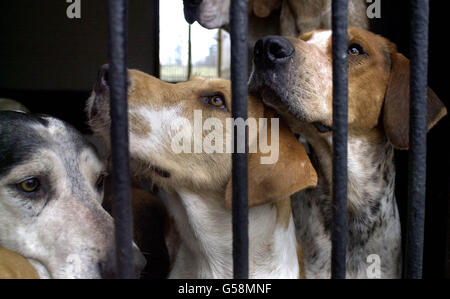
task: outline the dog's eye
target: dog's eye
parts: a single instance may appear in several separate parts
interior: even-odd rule
[[[215,108],[222,109],[226,109],[226,103],[223,95],[217,94],[215,95],[209,96],[205,96],[201,99],[205,102],[204,103]]]
[[[21,182],[17,185],[20,190],[24,192],[29,193],[35,192],[39,189],[40,185],[40,183],[38,179],[36,178],[30,178]]]
[[[360,44],[354,43],[348,47],[348,54],[352,56],[357,56],[361,55],[366,54],[363,47]]]
[[[208,103],[209,104],[215,107],[220,108],[224,108],[225,106],[225,102],[222,96],[216,95],[209,98]]]

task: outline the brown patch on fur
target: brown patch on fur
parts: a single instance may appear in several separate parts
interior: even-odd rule
[[[249,6],[252,10],[255,15],[260,18],[265,18],[269,16],[274,10],[280,9],[282,1],[280,0],[252,0],[249,2]]]
[[[130,120],[129,120],[131,132],[137,135],[138,136],[145,136],[149,134],[151,130],[149,123],[141,116],[137,114],[133,113],[131,113],[130,115],[129,113]]]
[[[249,206],[255,206],[278,201],[299,191],[307,188],[316,186],[317,182],[317,175],[304,148],[295,137],[284,122],[280,118],[279,143],[279,154],[278,161],[273,164],[261,164],[260,158],[267,154],[255,153],[249,153]],[[231,209],[232,199],[232,183],[231,179],[226,190],[226,198],[227,208]],[[265,107],[264,117],[269,119],[277,117],[273,110]],[[268,122],[267,137],[269,141],[271,136],[270,120]]]
[[[2,248],[0,248],[0,279],[40,279],[34,267],[23,257],[18,254]]]
[[[291,203],[290,196],[286,198],[278,201],[274,203],[277,209],[277,225],[286,229],[288,229],[291,218],[291,211],[292,213],[291,207]]]
[[[299,266],[299,279],[307,279],[306,274],[304,262],[304,254],[302,245],[298,242],[297,243],[297,254]]]

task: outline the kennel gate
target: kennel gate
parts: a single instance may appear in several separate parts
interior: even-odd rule
[[[128,126],[127,103],[127,0],[109,0],[109,61],[110,65],[109,80],[111,104],[111,139],[114,191],[113,211],[115,222],[116,248],[118,271],[118,278],[133,278],[131,186],[130,181]],[[411,0],[411,93],[409,194],[406,251],[404,265],[404,274],[406,278],[422,278],[426,169],[427,97],[428,42],[429,0]],[[347,159],[348,115],[348,67],[347,50],[348,46],[347,15],[348,0],[332,0],[333,58],[333,204],[334,221],[332,237],[332,278],[339,279],[345,278],[346,268],[347,220]],[[230,9],[231,37],[231,69],[233,117],[247,119],[248,31],[248,0],[232,0]],[[233,263],[234,279],[248,279],[249,262],[248,257],[248,146],[245,153],[234,153],[232,166],[233,188]],[[234,148],[237,149],[237,139],[234,137]],[[237,134],[236,126],[233,134]],[[245,138],[247,145],[247,132]]]

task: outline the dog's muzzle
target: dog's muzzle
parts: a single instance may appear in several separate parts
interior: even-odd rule
[[[289,75],[290,62],[295,55],[295,49],[289,40],[280,36],[267,36],[257,41],[254,47],[254,67],[252,77],[250,81],[249,88],[250,92],[261,95],[264,102],[268,105],[277,106],[282,102],[287,102],[286,93]]]
[[[190,24],[193,24],[197,19],[197,11],[202,2],[202,0],[183,0],[184,6],[184,13],[186,21]]]
[[[254,48],[254,59],[255,67],[261,70],[266,70],[271,69],[278,66],[285,65],[295,54],[295,49],[291,42],[285,38],[280,36],[267,36],[257,41]]]

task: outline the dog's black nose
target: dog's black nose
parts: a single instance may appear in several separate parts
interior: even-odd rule
[[[267,36],[257,41],[254,48],[254,60],[255,64],[265,63],[271,65],[282,64],[286,62],[295,55],[295,49],[291,42],[285,38],[280,36]]]
[[[197,17],[197,9],[203,1],[204,0],[183,0],[184,6],[184,13],[186,21],[190,24],[192,24],[196,21]]]
[[[94,88],[94,91],[98,94],[102,93],[102,92],[108,88],[109,72],[109,64],[104,64],[100,69],[98,73],[97,81]]]
[[[99,263],[100,274],[103,279],[108,279],[117,278],[118,272],[116,257],[115,251],[111,251],[108,255],[107,258]],[[133,255],[134,277],[139,278],[142,271],[145,267],[146,263],[146,259],[137,247],[133,245]]]
[[[190,7],[196,7],[200,5],[203,1],[204,0],[183,0],[184,5]]]

